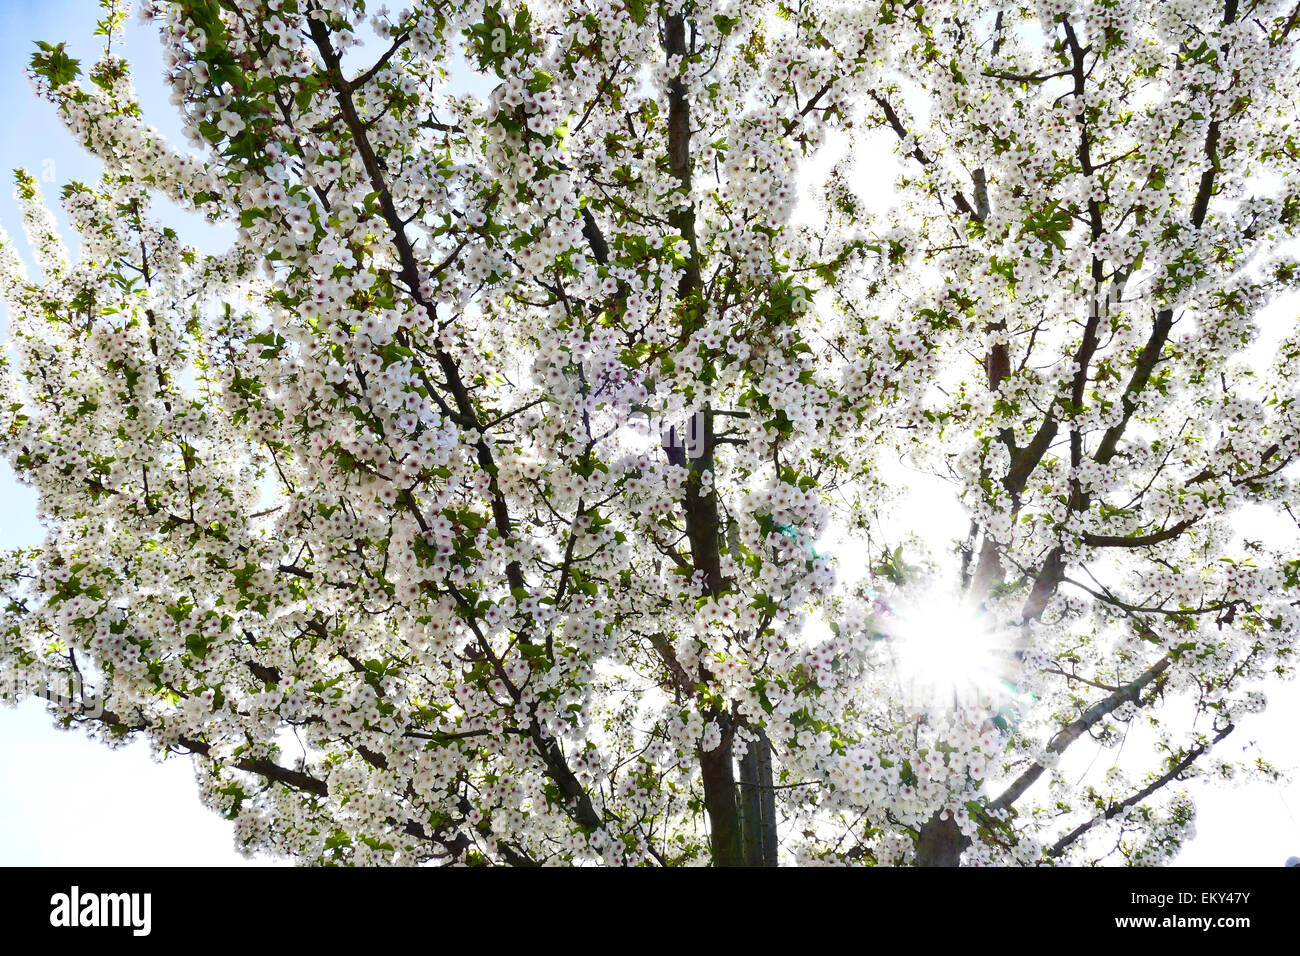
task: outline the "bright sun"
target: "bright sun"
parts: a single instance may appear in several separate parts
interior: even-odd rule
[[[927,601],[898,607],[889,617],[887,631],[904,694],[915,705],[929,711],[986,707],[1006,694],[1013,657],[1005,637],[998,634],[985,617],[959,600],[934,597]]]

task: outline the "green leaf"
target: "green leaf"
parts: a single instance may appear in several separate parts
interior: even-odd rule
[[[53,90],[76,79],[80,73],[79,60],[69,57],[65,51],[65,44],[61,43],[54,45],[41,41],[36,41],[40,51],[32,56],[30,63],[34,73],[46,79]]]

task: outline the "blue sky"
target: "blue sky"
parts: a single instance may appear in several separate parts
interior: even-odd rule
[[[0,864],[71,865],[243,865],[249,863],[234,851],[231,825],[198,804],[192,768],[185,758],[154,763],[143,741],[112,752],[78,734],[56,731],[40,705],[29,701],[15,709],[0,709]],[[0,100],[7,110],[9,134],[0,141],[0,172],[7,183],[0,191],[0,224],[21,245],[21,225],[8,174],[16,166],[55,180],[41,184],[49,198],[67,181],[96,179],[101,166],[78,147],[47,106],[36,99],[23,73],[37,40],[67,41],[71,55],[88,65],[98,55],[102,39],[92,36],[99,9],[95,0],[8,0],[0,5]],[[1300,786],[1276,787],[1254,784],[1233,789],[1198,787],[1198,837],[1183,853],[1178,864],[1276,866],[1300,850]],[[1300,765],[1300,684],[1270,687],[1270,711],[1230,739],[1249,756],[1262,752],[1281,765]],[[183,143],[175,114],[160,83],[161,62],[155,34],[129,18],[125,55],[133,66],[145,116],[175,143]],[[34,492],[17,484],[7,466],[0,463],[0,548],[41,543]],[[233,240],[233,233],[169,211],[162,200],[155,210],[188,240],[214,250]],[[7,319],[0,306],[0,340]]]

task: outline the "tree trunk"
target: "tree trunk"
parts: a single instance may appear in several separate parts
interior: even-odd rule
[[[706,811],[710,820],[712,860],[713,866],[741,866],[745,864],[745,851],[733,761],[732,730],[725,714],[714,711],[710,716],[721,724],[723,733],[722,742],[711,751],[700,751],[699,756]]]
[[[968,843],[967,837],[963,834],[955,821],[950,815],[945,819],[940,819],[940,814],[937,812],[920,830],[916,848],[916,865],[923,867],[955,867],[959,865],[961,855]]]
[[[741,794],[741,823],[745,849],[745,864],[751,866],[777,866],[777,833],[770,743],[760,729],[759,738],[751,742],[745,756],[740,760]]]

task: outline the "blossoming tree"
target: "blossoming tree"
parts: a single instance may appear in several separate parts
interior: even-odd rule
[[[1213,748],[1264,701],[1252,682],[1292,670],[1300,557],[1293,531],[1256,541],[1233,531],[1242,508],[1270,509],[1273,531],[1293,523],[1300,327],[1264,327],[1273,350],[1256,348],[1261,310],[1300,275],[1284,244],[1300,229],[1296,62],[1300,9],[1290,0],[1039,0],[996,8],[961,1],[672,0],[422,1],[396,14],[358,0],[146,0],[192,151],[165,142],[139,113],[126,64],[110,51],[123,11],[107,3],[108,53],[86,71],[58,45],[42,44],[31,65],[37,88],[107,171],[100,183],[66,185],[61,199],[80,248],[70,259],[30,175],[17,188],[40,276],[30,279],[6,238],[0,280],[11,316],[0,439],[16,474],[38,490],[46,542],[4,557],[3,664],[13,681],[109,744],[144,734],[162,754],[194,754],[204,802],[234,821],[238,845],[312,862],[513,864],[1038,863],[1168,859],[1190,832],[1194,811],[1179,781],[1240,770]],[[911,539],[896,463],[949,478],[970,524]],[[241,231],[229,251],[196,250],[150,215],[154,195]],[[1085,737],[1112,744],[1132,735],[1129,759],[1097,779],[1062,771]],[[883,148],[906,165],[892,184],[855,158]],[[83,694],[53,693],[73,676]]]

